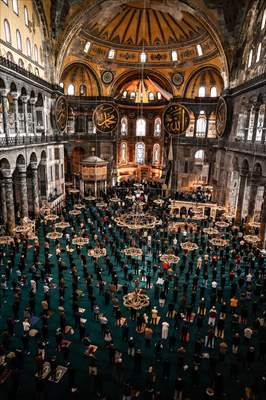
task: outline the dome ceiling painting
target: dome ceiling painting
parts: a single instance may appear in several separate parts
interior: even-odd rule
[[[196,17],[189,13],[185,4],[174,10],[160,1],[156,0],[145,2],[140,0],[116,5],[113,1],[114,6],[105,10],[103,14],[96,16],[85,24],[84,29],[92,38],[110,46],[121,46],[125,48],[140,47],[175,47],[191,41],[197,41],[207,33],[203,26]]]

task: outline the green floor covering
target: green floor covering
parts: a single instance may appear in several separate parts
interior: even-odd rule
[[[121,309],[129,324],[131,334],[136,340],[136,347],[141,349],[143,354],[142,370],[135,371],[133,359],[127,355],[127,344],[121,341],[121,328],[116,326],[111,305],[105,306],[103,297],[99,295],[99,289],[95,287],[94,293],[97,297],[97,303],[108,318],[113,337],[115,347],[123,353],[124,366],[122,380],[118,379],[113,366],[109,364],[108,351],[103,346],[104,342],[101,332],[99,322],[93,320],[88,301],[86,288],[79,256],[74,252],[74,257],[78,270],[79,278],[79,288],[83,293],[80,298],[79,305],[87,310],[81,317],[87,318],[86,328],[91,341],[99,347],[96,354],[97,362],[102,371],[103,379],[103,389],[108,399],[122,399],[122,382],[128,381],[137,384],[143,390],[146,371],[150,365],[155,365],[157,377],[155,386],[161,393],[161,399],[172,399],[174,391],[174,381],[177,375],[183,376],[185,383],[184,398],[195,399],[205,399],[205,390],[210,384],[210,373],[209,360],[202,360],[200,367],[200,386],[194,388],[191,375],[192,360],[195,340],[199,337],[204,337],[208,329],[206,315],[202,331],[197,331],[196,322],[190,324],[190,341],[185,346],[187,354],[186,361],[189,367],[186,372],[177,368],[177,351],[169,352],[168,341],[163,341],[164,348],[162,360],[167,359],[171,361],[171,373],[169,382],[161,378],[162,362],[155,362],[153,349],[155,342],[161,337],[161,322],[167,320],[170,324],[169,334],[174,333],[173,320],[168,320],[166,316],[168,302],[172,300],[172,281],[170,287],[165,308],[159,308],[160,322],[154,329],[152,348],[146,348],[144,341],[144,335],[136,333],[136,323],[130,320],[130,313],[122,304]],[[242,339],[239,356],[239,381],[232,381],[229,376],[231,363],[233,359],[230,346],[231,331],[230,312],[226,320],[225,335],[225,340],[230,347],[224,361],[219,361],[217,347],[221,340],[216,338],[215,350],[205,349],[208,353],[217,358],[217,370],[222,372],[225,389],[224,398],[239,400],[245,386],[254,384],[262,375],[265,371],[264,362],[258,358],[258,343],[265,331],[255,332],[252,342],[256,348],[256,359],[250,371],[243,367],[242,361],[245,357],[246,349]],[[77,372],[76,378],[78,391],[75,395],[69,392],[67,375],[59,384],[45,382],[44,398],[51,400],[56,399],[76,398],[81,399],[93,399],[97,397],[93,390],[93,378],[88,376],[88,362],[84,354],[84,347],[80,341],[78,331],[73,336],[65,336],[72,341],[70,358],[73,366]],[[25,363],[20,382],[20,386],[16,398],[30,400],[36,398],[34,377],[35,367],[34,357],[36,352],[36,338],[30,340],[31,356],[25,356]],[[49,331],[50,335],[46,353],[48,357],[53,355],[55,350],[55,331],[59,324],[59,318],[56,311],[58,306],[58,289],[51,289],[50,294],[52,315],[49,321]],[[72,314],[72,295],[71,278],[68,256],[65,252],[62,256],[68,268],[64,274],[67,287],[65,295],[65,304],[67,323],[73,326],[74,322]],[[20,312],[20,322],[16,323],[16,336],[11,339],[10,351],[20,344],[23,311],[28,302],[29,286],[22,287],[22,294]],[[12,315],[13,292],[9,290],[5,304],[1,298],[1,309],[0,330],[4,330],[7,316]],[[12,398],[12,382],[10,379],[0,386],[0,399]],[[58,284],[58,277],[56,263],[54,242],[50,241],[51,245],[49,252],[53,255],[50,260],[53,264],[52,272],[53,282]],[[95,215],[101,223],[103,212],[92,206],[83,211],[83,215],[90,216],[95,222]],[[37,317],[41,312],[40,300],[44,297],[41,283],[37,290],[36,313]],[[188,266],[188,262],[184,271],[180,273],[179,286],[179,300],[183,295],[183,284]],[[252,300],[248,300],[247,305],[249,310],[248,323],[252,325],[257,317],[252,312]],[[121,248],[127,247],[122,238],[123,230],[113,224],[116,234],[120,239]],[[227,280],[223,298],[228,302],[230,298],[230,283],[227,273]],[[103,277],[106,282],[110,281],[105,265],[104,257],[99,262],[103,270]],[[210,295],[211,269],[209,265],[209,277],[208,286],[205,292],[205,297],[208,305]],[[154,298],[154,289],[147,290],[151,300],[151,306],[158,305],[158,300]],[[191,274],[186,297],[190,303],[193,274]],[[33,249],[29,249],[27,257],[27,270],[32,264]],[[89,272],[94,274],[94,285],[97,286],[91,258],[87,256]],[[182,324],[175,331],[177,340],[175,349],[180,348],[180,330]],[[202,280],[202,270],[199,279],[196,304],[193,308],[196,312],[199,299],[199,290]],[[124,275],[121,270],[121,266],[116,265],[120,283],[124,283]],[[38,235],[43,246],[44,240],[44,228],[42,223]],[[16,254],[16,260],[11,279],[16,277],[16,267],[19,260],[20,254]],[[262,315],[264,308],[264,304],[258,303],[257,315]],[[42,246],[40,254],[40,263],[44,263],[44,249]],[[90,246],[94,247],[92,232],[88,231],[90,235]],[[220,282],[219,261],[218,263],[217,281]],[[138,243],[139,233],[132,233]],[[197,256],[198,250],[194,255],[194,271]],[[87,254],[88,246],[82,249],[83,254]],[[62,355],[58,352],[57,357],[60,364]],[[245,326],[241,325],[238,330],[242,333]],[[66,213],[65,220],[73,219]],[[41,329],[40,321],[34,327]],[[77,217],[74,223],[78,231]],[[265,398],[265,393],[260,395],[259,399]],[[63,238],[60,245],[65,246],[65,242]],[[229,269],[229,263],[226,264],[226,273]],[[5,267],[1,266],[1,275]],[[177,311],[180,303],[176,302]],[[122,298],[121,291],[117,297]],[[179,275],[179,264],[176,269]],[[179,240],[183,237],[179,233]],[[159,229],[156,235],[160,235]],[[107,248],[109,254],[111,248]],[[256,298],[253,293],[252,299]],[[97,232],[100,239],[101,235]]]

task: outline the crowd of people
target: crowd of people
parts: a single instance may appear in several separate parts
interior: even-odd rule
[[[152,213],[160,223],[154,230],[130,230],[117,226],[114,217],[131,209],[139,197],[139,192],[133,198],[127,194],[141,189],[124,185],[108,190],[102,199],[108,206],[97,207],[97,200],[85,201],[79,215],[73,217],[69,212],[80,199],[76,194],[69,194],[60,218],[70,224],[62,232],[62,238],[54,240],[47,239],[47,233],[55,230],[54,222],[47,222],[42,214],[36,222],[37,241],[16,237],[13,244],[1,246],[0,255],[1,289],[0,306],[1,315],[0,324],[1,339],[0,352],[0,398],[45,398],[52,395],[82,398],[86,395],[96,399],[221,399],[263,399],[266,392],[265,356],[266,352],[265,317],[265,261],[260,249],[243,241],[244,226],[234,227],[234,221],[226,228],[221,229],[221,235],[229,241],[229,245],[221,248],[210,245],[209,238],[203,231],[203,227],[214,226],[215,221],[210,218],[198,222],[196,231],[186,226],[175,233],[169,231],[169,222],[179,219],[169,211],[167,199],[161,206],[152,202],[159,194],[160,187],[144,187],[141,199],[145,202],[144,211]],[[149,304],[143,308],[124,307],[123,296],[140,288],[149,298]],[[175,265],[160,261],[161,255],[170,252],[181,260]],[[142,249],[141,257],[126,257],[122,250],[129,247]],[[198,249],[189,252],[182,250],[181,243],[188,240],[196,244]],[[72,242],[75,237],[89,238],[88,244],[79,247]],[[94,248],[106,250],[100,258],[92,257]],[[112,202],[113,196],[119,197],[122,201]]]

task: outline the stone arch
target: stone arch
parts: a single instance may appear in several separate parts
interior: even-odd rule
[[[1,78],[0,79],[0,89],[5,89],[6,87],[4,80]]]

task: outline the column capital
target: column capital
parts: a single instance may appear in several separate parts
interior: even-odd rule
[[[18,92],[10,92],[10,93],[14,100],[18,100],[19,96],[20,96]]]
[[[3,97],[7,97],[8,91],[7,89],[3,88],[1,88],[0,91],[0,96]]]
[[[29,96],[27,95],[21,95],[20,97],[23,103],[27,103],[27,102],[29,98]]]
[[[26,170],[27,170],[25,165],[19,165],[17,166],[19,174],[24,175],[22,174],[26,174]]]
[[[30,166],[32,170],[37,170],[38,168],[38,163],[33,161],[34,162],[30,162]]]
[[[29,100],[31,105],[35,105],[37,101],[37,98],[30,98]]]
[[[12,180],[12,173],[10,169],[1,169],[2,174],[5,180],[9,179],[11,178]]]

